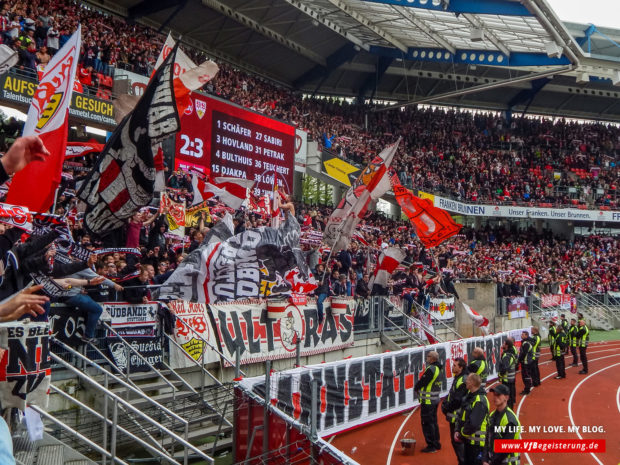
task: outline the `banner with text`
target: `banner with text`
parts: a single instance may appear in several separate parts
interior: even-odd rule
[[[346,314],[335,314],[326,310],[323,324],[319,325],[316,300],[311,299],[305,305],[289,303],[284,312],[284,317],[279,319],[268,319],[264,301],[252,301],[215,304],[209,305],[215,320],[222,351],[230,360],[234,360],[237,346],[241,351],[241,363],[246,364],[279,359],[295,357],[296,344],[299,337],[301,356],[307,356],[349,347],[354,344],[353,329],[354,316],[350,305]]]
[[[112,102],[104,100],[73,91],[69,112],[69,116],[75,118],[82,120],[86,123],[104,127],[110,129],[116,126],[114,118],[114,107]],[[9,74],[0,75],[0,89],[2,89],[1,99],[12,102],[24,107],[29,105],[38,84],[37,80],[21,76]]]
[[[587,210],[583,210],[575,208],[553,208],[495,205],[468,204],[419,191],[418,196],[426,198],[431,198],[435,206],[453,213],[470,216],[541,219],[569,221],[600,221],[620,223],[620,211]]]
[[[28,322],[23,321],[0,324],[0,350],[2,354],[0,358],[0,404],[3,409],[10,408],[17,408],[24,411],[27,405],[35,405],[47,410],[51,374],[49,350],[49,336],[50,328],[48,322]]]
[[[447,369],[440,374],[442,396],[446,396],[452,382],[451,361],[459,356],[469,360],[475,347],[481,347],[485,352],[489,370],[488,380],[496,378],[503,341],[510,335],[520,341],[521,329],[484,337],[478,337],[362,357],[303,367],[271,374],[270,403],[297,424],[310,426],[312,381],[317,379],[320,404],[317,409],[317,430],[321,436],[327,436],[407,410],[420,403],[415,397],[413,387],[425,369],[425,355],[432,350],[439,352],[440,362]],[[244,378],[239,384],[244,388],[265,396],[264,377]]]
[[[104,308],[110,316],[110,325],[115,332],[120,336],[143,337],[153,337],[156,333],[157,316],[158,304],[154,302],[145,304],[115,303],[108,303],[104,304]]]
[[[558,307],[562,310],[569,311],[572,313],[577,313],[577,301],[576,297],[569,294],[551,294],[547,295],[541,295],[541,308],[549,308]]]
[[[170,344],[170,364],[173,369],[196,366],[192,361],[203,364],[219,361],[219,355],[208,347],[207,342],[214,347],[218,347],[217,335],[213,330],[206,305],[184,301],[171,301],[166,306],[177,316],[173,339],[179,345]]]

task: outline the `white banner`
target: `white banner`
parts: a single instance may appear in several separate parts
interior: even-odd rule
[[[432,318],[436,320],[451,320],[455,318],[455,299],[452,295],[451,297],[435,298],[430,298],[429,312]]]
[[[104,309],[110,317],[110,327],[122,337],[151,337],[155,336],[155,330],[157,322],[157,316],[158,304],[154,302],[143,304],[119,303],[106,303],[103,305]]]
[[[170,343],[170,363],[173,369],[196,366],[191,360],[203,364],[219,361],[219,355],[209,347],[205,341],[217,348],[217,335],[213,330],[209,318],[206,304],[191,303],[186,301],[171,301],[167,305],[171,312],[175,314],[177,318],[173,338],[180,347]]]
[[[500,362],[501,346],[508,336],[514,337],[519,346],[522,331],[530,331],[526,328],[484,337],[478,337],[362,357],[303,367],[287,371],[275,372],[271,377],[270,402],[285,415],[304,425],[309,425],[312,406],[312,380],[319,380],[318,432],[320,436],[327,436],[408,410],[420,403],[414,394],[413,387],[425,368],[425,355],[432,350],[439,352],[440,362],[445,369],[440,374],[443,396],[447,395],[452,382],[451,363],[454,358],[461,357],[469,360],[475,347],[480,347],[484,350],[489,369],[488,381],[497,378],[497,370]],[[265,392],[264,376],[243,379],[240,384],[243,389],[257,393]]]
[[[289,303],[280,319],[267,319],[266,302],[257,300],[209,305],[216,322],[218,335],[224,355],[231,360],[235,359],[236,346],[241,349],[241,364],[257,363],[263,361],[295,357],[297,339],[299,338],[301,356],[307,356],[349,347],[354,345],[353,328],[353,316],[354,300],[350,298],[351,303],[345,314],[333,314],[326,302],[323,325],[319,325],[315,299],[309,300],[305,305]]]
[[[295,140],[295,171],[298,172],[305,173],[306,169],[308,146],[308,133],[302,130],[296,129]]]
[[[550,220],[575,221],[600,221],[620,223],[620,211],[587,210],[583,210],[575,208],[551,208],[497,205],[468,204],[419,191],[419,196],[431,199],[435,206],[451,212],[469,216],[520,218],[545,219]]]

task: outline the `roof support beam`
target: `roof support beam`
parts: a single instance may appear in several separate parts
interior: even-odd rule
[[[367,51],[369,50],[369,46],[364,42],[341,27],[336,23],[330,20],[328,16],[324,16],[309,7],[307,3],[297,0],[284,0],[289,4],[293,6],[312,18],[312,19],[316,21],[350,41],[359,47]]]
[[[169,8],[178,6],[180,4],[185,4],[188,0],[177,0],[173,1],[163,0],[142,0],[142,1],[131,7],[127,11],[129,20],[134,20],[141,17],[150,15]]]
[[[342,11],[362,25],[393,45],[402,52],[406,53],[409,48],[401,42],[386,31],[376,26],[367,18],[351,8],[341,0],[327,0],[337,8]]]
[[[363,84],[360,88],[358,92],[358,102],[363,103],[365,95],[368,90],[372,90],[370,100],[374,97],[375,92],[383,76],[394,60],[392,57],[387,57],[379,56],[375,68],[375,73],[369,75]]]
[[[532,73],[524,76],[502,80],[496,82],[469,87],[453,91],[421,98],[401,104],[397,104],[388,106],[373,110],[373,111],[378,112],[386,111],[398,108],[401,108],[422,103],[433,102],[480,92],[520,82],[528,82],[533,80],[547,77],[572,71],[574,68],[571,64],[554,70],[540,73]]]
[[[346,62],[349,61],[358,53],[359,47],[351,43],[348,43],[326,58],[326,66],[315,66],[305,73],[294,82],[294,87],[300,87],[307,83],[321,77],[321,83],[336,69]]]
[[[431,0],[361,0],[369,2],[430,10],[451,12],[457,14],[469,13],[474,14],[483,14],[509,16],[533,16],[533,14],[519,2],[512,2],[504,0],[441,0],[439,3]]]
[[[506,55],[510,57],[510,52],[508,49],[494,33],[488,29],[482,20],[476,16],[468,13],[463,14],[463,16],[471,25],[477,28],[484,30],[484,34],[487,39],[499,50]]]
[[[442,37],[435,31],[423,20],[418,17],[410,11],[403,8],[399,8],[392,6],[393,11],[401,15],[406,19],[413,24],[425,34],[432,40],[442,47],[454,54],[456,52],[456,48],[450,43]]]
[[[236,10],[217,0],[202,0],[203,4],[249,28],[281,44],[314,62],[322,66],[326,66],[326,62],[320,55],[309,49],[260,24],[259,22],[240,13]]]

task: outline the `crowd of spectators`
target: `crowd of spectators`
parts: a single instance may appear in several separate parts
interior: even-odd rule
[[[619,143],[620,130],[614,125],[523,117],[508,121],[499,114],[428,108],[409,107],[403,111],[375,112],[368,105],[345,102],[341,99],[304,98],[302,94],[220,62],[220,72],[203,90],[264,114],[288,121],[307,131],[321,146],[360,166],[365,165],[372,156],[400,136],[404,138],[394,164],[403,185],[440,194],[467,202],[487,202],[543,206],[570,205],[582,208],[594,206],[605,209],[618,207]],[[70,36],[80,21],[83,29],[83,41],[79,77],[83,84],[96,85],[97,76],[112,73],[117,66],[145,75],[151,74],[165,37],[151,29],[99,11],[80,3],[63,0],[34,0],[30,2],[6,1],[0,13],[0,38],[20,52],[19,68],[34,70],[50,61],[50,57]],[[207,57],[193,49],[185,50],[198,63]]]

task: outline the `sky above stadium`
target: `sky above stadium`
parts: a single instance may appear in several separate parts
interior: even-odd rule
[[[618,0],[589,0],[585,2],[582,0],[546,0],[556,12],[561,20],[586,24],[592,23],[598,26],[620,29],[620,15],[618,15]]]

